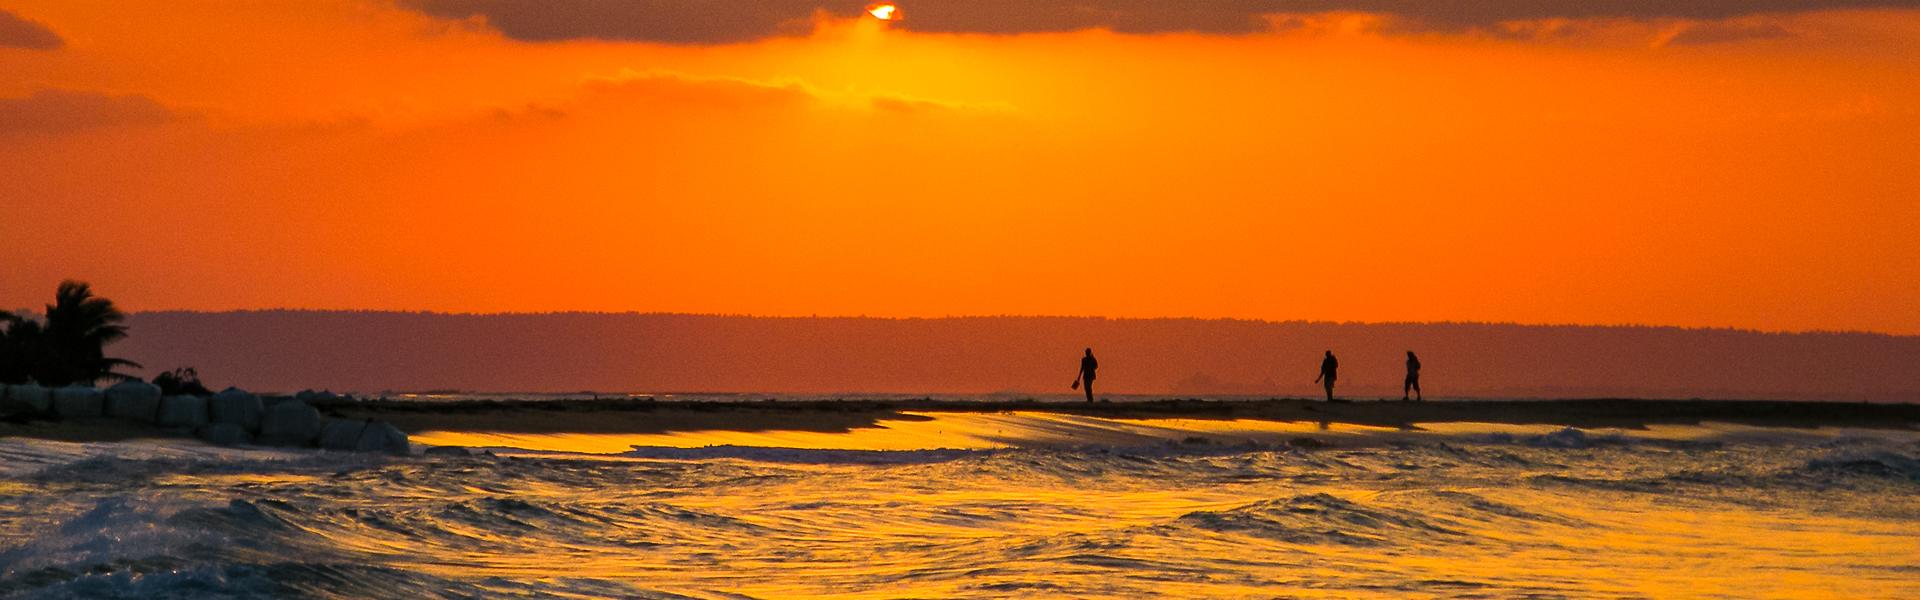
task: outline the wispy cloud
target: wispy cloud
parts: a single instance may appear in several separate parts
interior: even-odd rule
[[[42,90],[28,96],[13,98],[0,98],[0,135],[23,133],[58,133],[125,125],[154,125],[177,119],[177,113],[149,97],[138,95],[113,95],[90,91]]]
[[[1395,31],[1501,32],[1508,23],[1545,20],[1598,19],[1653,21],[1682,20],[1712,21],[1756,15],[1851,9],[1920,8],[1920,0],[1175,0],[1084,0],[1069,2],[1018,0],[939,0],[903,5],[904,19],[896,25],[913,31],[968,34],[1019,34],[1101,29],[1125,33],[1172,33],[1247,34],[1271,30],[1273,16],[1351,13],[1376,15],[1393,21]],[[528,41],[590,39],[685,44],[726,44],[808,32],[816,15],[858,16],[866,0],[745,0],[731,3],[693,0],[546,0],[538,3],[509,0],[398,0],[401,4],[431,15],[456,19],[481,19],[510,38]],[[1705,28],[1695,35],[1706,39],[1717,35]]]

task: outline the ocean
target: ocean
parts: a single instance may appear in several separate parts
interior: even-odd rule
[[[0,596],[31,598],[303,597],[308,598],[1140,598],[1455,598],[1920,598],[1920,432],[1698,425],[1626,431],[1467,425],[1395,430],[1340,426],[988,414],[937,415],[850,432],[690,434],[616,437],[504,436],[478,432],[425,433],[415,439],[487,446],[490,454],[388,457],[295,450],[216,448],[173,439],[88,443],[0,438]],[[1019,444],[1023,435],[1085,431],[1084,443]]]

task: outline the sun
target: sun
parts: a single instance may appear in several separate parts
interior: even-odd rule
[[[880,2],[869,5],[866,10],[870,14],[876,18],[883,21],[891,21],[899,19],[901,15],[897,5],[891,2]]]

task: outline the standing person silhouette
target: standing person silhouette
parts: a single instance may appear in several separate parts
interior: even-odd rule
[[[1408,400],[1408,390],[1412,392],[1414,399],[1422,400],[1419,379],[1421,364],[1413,351],[1408,351],[1406,364],[1407,372],[1403,387],[1403,401]]]
[[[1094,398],[1093,385],[1098,367],[1098,363],[1090,348],[1086,348],[1085,354],[1080,363],[1079,371],[1073,384],[1073,388],[1080,388],[1084,381],[1084,389],[1087,401],[1092,403]]]
[[[1316,377],[1315,383],[1324,383],[1328,402],[1334,401],[1333,391],[1337,377],[1338,361],[1329,349],[1321,364],[1320,375]]]

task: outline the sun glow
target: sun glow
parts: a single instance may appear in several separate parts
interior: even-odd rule
[[[900,15],[897,5],[889,2],[870,4],[867,8],[867,12],[876,18],[883,21],[890,21],[898,19]]]

